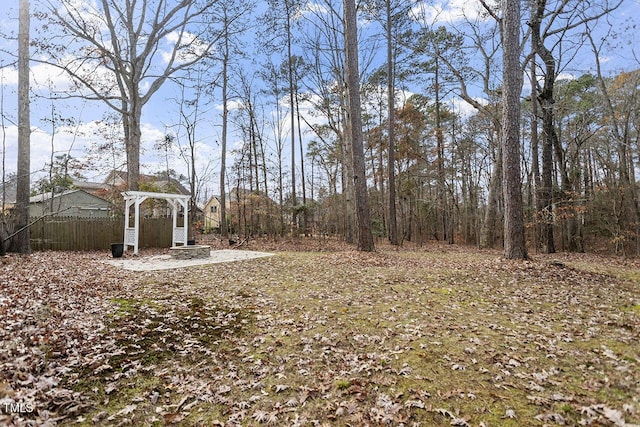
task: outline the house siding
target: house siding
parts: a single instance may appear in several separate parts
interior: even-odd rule
[[[57,195],[53,198],[53,202],[50,198],[39,197],[41,200],[32,201],[29,208],[30,216],[35,218],[47,215],[53,215],[82,218],[107,218],[111,215],[110,208],[110,202],[80,190]]]
[[[221,206],[220,202],[218,198],[214,197],[207,202],[204,207],[204,226],[205,230],[209,230],[216,229],[220,227],[220,210]]]

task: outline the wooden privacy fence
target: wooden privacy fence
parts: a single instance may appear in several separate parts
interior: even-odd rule
[[[31,246],[33,250],[77,250],[77,251],[110,249],[112,243],[123,243],[124,219],[59,217],[49,217],[36,222],[31,228],[30,232],[31,238]],[[170,247],[172,243],[172,218],[140,218],[140,231],[139,244],[140,248],[161,247]]]

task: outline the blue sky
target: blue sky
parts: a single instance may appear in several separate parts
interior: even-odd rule
[[[68,153],[77,158],[84,158],[90,145],[102,142],[96,134],[98,126],[96,120],[102,119],[106,110],[99,102],[57,101],[54,105],[56,109],[74,119],[74,123],[65,129],[61,126],[52,139],[50,124],[46,121],[51,115],[52,102],[45,99],[36,99],[32,105],[31,123],[33,128],[31,162],[34,180],[41,175],[45,165],[50,160],[52,145],[56,154]],[[179,122],[178,103],[181,88],[174,84],[167,84],[143,110],[143,173],[151,173],[164,168],[164,154],[153,150],[153,144],[164,137],[166,132],[175,133],[175,125]],[[622,6],[610,19],[616,24],[614,28],[620,31],[618,38],[609,40],[615,46],[606,50],[606,55],[600,58],[609,74],[638,67],[639,52],[633,42],[633,37],[637,31],[629,27],[637,22],[640,11],[640,0],[625,0]],[[221,111],[219,100],[214,99],[212,104],[205,107],[206,113],[197,131],[198,157],[199,168],[208,168],[213,171],[210,193],[217,193],[217,171],[220,155],[219,145],[220,135],[219,118]],[[15,119],[15,103],[17,87],[17,76],[13,67],[0,68],[0,80],[2,84],[3,110],[8,118],[5,122],[6,172],[15,171],[17,128],[10,120]],[[422,10],[428,20],[462,27],[460,19],[463,13],[469,18],[474,18],[476,1],[472,0],[451,0],[438,2],[430,2]],[[68,79],[54,68],[42,64],[32,63],[32,88],[46,94],[52,86],[59,89],[69,86]],[[571,61],[570,66],[563,70],[563,76],[579,75],[594,70],[593,56],[587,50]],[[17,27],[17,0],[1,2],[0,7],[0,26],[5,30]],[[88,180],[100,181],[113,164],[112,160],[103,160],[96,169],[84,171]],[[185,175],[188,165],[174,152],[170,166]],[[242,143],[236,135],[232,132],[229,143],[230,150]],[[0,40],[0,47],[15,52],[15,45],[5,40]],[[1,66],[13,60],[5,53],[0,52]],[[123,162],[122,151],[115,154],[115,163]],[[460,109],[469,109],[464,103],[456,102]],[[283,126],[288,127],[288,115]],[[249,38],[250,44],[257,41]]]

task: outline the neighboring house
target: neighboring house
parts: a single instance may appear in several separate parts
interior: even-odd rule
[[[214,196],[209,199],[204,206],[203,210],[204,214],[204,230],[209,231],[220,228],[221,214],[220,212],[221,206],[220,198],[218,196]]]
[[[150,175],[140,174],[139,190],[142,191],[189,195],[189,191],[175,178],[164,175]],[[163,217],[171,217],[173,211],[166,201],[158,199],[149,199],[140,206],[142,210],[141,215],[145,217],[152,217],[156,218]],[[112,170],[103,182],[111,186],[114,190],[119,188],[119,192],[127,190],[128,172]],[[122,197],[118,194],[114,196],[114,201],[118,200]],[[185,213],[180,212],[180,217]]]
[[[110,216],[111,210],[111,205],[108,201],[80,189],[73,189],[64,191],[60,193],[54,193],[52,198],[52,192],[39,194],[30,198],[29,216],[35,218],[47,215],[65,216],[83,218],[106,218]]]
[[[124,208],[124,200],[121,193],[127,190],[127,172],[122,171],[112,170],[102,183],[97,183],[74,181],[73,185],[77,188],[83,189],[96,196],[109,200],[113,203],[114,212],[122,211]],[[166,193],[188,195],[190,191],[176,179],[165,175],[150,175],[140,174],[139,191]],[[161,217],[171,217],[172,213],[171,207],[164,200],[156,199],[149,199],[141,205],[141,216],[158,218]],[[184,215],[181,211],[180,215]]]
[[[10,180],[4,184],[4,187],[0,182],[0,213],[8,213],[14,205],[16,201],[16,180]]]
[[[172,177],[168,177],[161,175],[148,175],[140,174],[140,184],[139,186],[141,191],[148,191],[179,194],[190,194],[189,190],[176,179]],[[111,171],[104,181],[105,184],[115,188],[127,189],[127,172],[119,171]]]
[[[83,181],[76,179],[72,179],[72,186],[76,189],[80,189],[92,194],[97,195],[100,197],[99,194],[106,192],[111,189],[111,186],[105,183],[101,183],[93,182]]]

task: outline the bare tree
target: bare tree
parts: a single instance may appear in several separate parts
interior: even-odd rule
[[[364,161],[361,108],[360,95],[358,51],[357,26],[355,0],[345,0],[344,4],[346,79],[348,100],[349,130],[349,135],[352,149],[354,190],[356,202],[356,212],[358,235],[358,250],[363,251],[374,251],[374,245],[371,224]]]
[[[276,176],[279,211],[279,231],[282,235],[285,229],[284,208],[284,169],[283,164],[284,142],[283,115],[282,108],[279,101],[285,93],[282,83],[282,76],[277,67],[272,63],[265,63],[261,72],[261,77],[266,87],[262,92],[265,95],[273,97],[275,104],[275,111],[271,123],[273,134],[276,163],[275,167],[277,176]]]
[[[226,25],[223,37],[222,62],[222,105],[223,103],[222,120],[221,151],[221,162],[219,174],[220,210],[220,232],[222,237],[226,239],[229,235],[227,224],[226,195],[226,182],[225,184],[226,172],[227,140],[228,138],[228,83],[229,57],[230,52],[229,47],[229,36],[228,28]],[[227,16],[226,8],[224,14],[226,23]]]
[[[19,7],[18,66],[18,151],[17,174],[16,203],[13,215],[14,225],[16,232],[11,243],[11,249],[19,253],[27,253],[31,251],[30,243],[29,220],[30,174],[30,130],[29,68],[30,54],[29,50],[30,44],[30,9],[29,0],[20,0]]]
[[[227,197],[226,193],[227,155],[230,93],[231,67],[234,59],[245,56],[240,53],[242,49],[239,37],[248,27],[248,23],[241,18],[245,13],[254,7],[255,3],[251,1],[221,1],[218,14],[223,25],[217,48],[218,58],[222,65],[220,86],[222,106],[221,153],[221,162],[219,172],[220,216],[220,232],[223,238],[227,238],[229,233],[227,222]]]
[[[632,232],[635,236],[636,243],[635,248],[636,255],[640,254],[640,199],[636,182],[632,149],[634,141],[637,145],[640,139],[638,135],[638,108],[640,97],[640,73],[637,71],[629,73],[622,73],[618,79],[626,83],[608,86],[602,70],[602,64],[600,58],[605,47],[605,38],[598,44],[589,26],[586,22],[588,40],[594,55],[596,67],[596,81],[601,93],[603,108],[606,113],[603,117],[608,128],[608,144],[614,148],[617,154],[619,164],[618,168],[620,189],[618,191],[622,197],[622,204],[626,204],[631,218],[630,223],[635,226]],[[626,91],[625,96],[618,96],[617,100],[614,94],[616,88],[619,91]]]
[[[388,223],[386,227],[390,244],[399,245],[397,220],[396,181],[395,171],[396,165],[396,139],[395,130],[396,122],[395,118],[396,106],[396,85],[398,78],[402,78],[396,69],[399,68],[399,56],[405,43],[398,43],[401,34],[406,31],[410,23],[410,10],[413,3],[401,0],[369,0],[364,3],[365,12],[371,15],[372,19],[378,21],[382,28],[386,46],[386,64],[373,74],[372,78],[380,78],[379,84],[383,84],[386,79],[386,91],[387,95],[386,102],[387,124],[386,128],[387,134],[385,139],[388,145],[387,158],[387,184],[388,190],[387,201]],[[384,188],[384,176],[380,174],[380,188]],[[383,167],[382,158],[379,157],[381,169]],[[380,151],[379,156],[383,155]]]
[[[396,2],[392,5],[392,0],[384,0],[384,21],[383,26],[385,31],[386,45],[387,100],[388,98],[387,112],[388,116],[387,139],[388,146],[387,161],[388,210],[389,214],[388,221],[388,237],[391,244],[395,245],[399,244],[397,223],[396,200],[395,167],[396,167],[395,156],[396,147],[395,144],[395,118],[396,78],[397,44],[393,45],[397,38],[398,27],[406,23],[407,12],[409,5],[404,2]]]
[[[214,42],[204,25],[216,0],[191,1],[147,0],[122,2],[114,0],[100,0],[96,2],[78,2],[73,0],[47,1],[46,11],[41,11],[41,17],[60,29],[58,38],[39,40],[38,46],[49,55],[48,62],[66,71],[77,86],[78,92],[84,98],[102,101],[122,116],[127,158],[128,187],[133,190],[138,189],[140,165],[141,121],[142,109],[168,78],[200,61],[206,57]],[[159,48],[162,41],[173,41],[169,53]]]
[[[299,0],[267,0],[269,7],[265,16],[268,33],[264,35],[272,39],[266,42],[275,46],[283,44],[286,51],[286,58],[282,66],[282,74],[286,76],[288,87],[290,131],[291,182],[292,232],[297,234],[297,206],[296,161],[296,128],[296,104],[298,93],[297,76],[295,76],[297,59],[293,52],[294,33],[293,29],[296,23],[296,15],[299,15],[304,3]]]
[[[351,243],[355,241],[355,225],[356,219],[353,192],[353,178],[350,141],[347,135],[346,96],[344,45],[344,26],[342,10],[330,0],[326,0],[321,3],[330,13],[309,12],[309,29],[306,33],[305,44],[306,62],[313,65],[308,77],[310,82],[309,90],[312,95],[308,100],[313,106],[314,113],[322,117],[326,124],[322,125],[307,124],[313,131],[327,157],[321,157],[322,164],[326,165],[330,183],[329,190],[339,205],[340,214],[336,216],[337,227],[342,233],[346,241]],[[340,184],[342,194],[338,196],[338,184]]]
[[[388,110],[388,157],[387,170],[389,194],[388,200],[389,218],[389,239],[391,244],[395,245],[399,245],[397,226],[396,199],[395,168],[395,135],[394,131],[395,125],[395,92],[394,53],[392,43],[393,29],[392,27],[393,21],[391,1],[387,0],[385,5],[386,21],[387,62],[387,78]]]
[[[553,106],[554,102],[554,85],[556,78],[556,62],[551,51],[545,46],[541,36],[541,22],[546,13],[546,0],[536,0],[532,8],[530,23],[532,34],[533,49],[542,57],[545,68],[543,89],[536,93],[537,101],[541,104],[543,122],[542,129],[544,137],[542,147],[542,167],[541,184],[537,189],[538,200],[542,210],[537,214],[543,219],[541,227],[541,237],[542,249],[544,253],[555,253],[552,213],[552,169],[553,165],[552,154],[552,149],[557,136],[555,131]],[[537,150],[535,156],[537,157]]]
[[[4,80],[3,65],[0,61],[0,90],[0,126],[2,134],[1,138],[2,142],[2,151],[0,165],[2,169],[2,176],[0,184],[2,188],[2,192],[0,195],[0,256],[5,254],[5,238],[9,233],[10,225],[8,221],[8,215],[6,215],[6,206],[8,195],[8,186],[9,182],[6,167],[6,155],[7,139],[6,118],[4,109],[5,99],[5,89]]]
[[[497,239],[496,233],[499,221],[500,193],[502,182],[502,151],[500,145],[501,119],[498,107],[500,92],[497,69],[500,50],[499,35],[500,21],[495,2],[480,1],[486,15],[490,16],[496,21],[496,25],[482,25],[483,17],[474,19],[465,15],[461,28],[453,27],[448,29],[436,27],[437,19],[432,22],[423,8],[417,8],[414,12],[417,20],[421,23],[422,31],[433,35],[428,37],[430,54],[457,82],[457,95],[475,109],[493,125],[487,135],[491,143],[489,149],[493,158],[492,169],[490,173],[486,207],[480,231],[479,242],[480,247],[492,247]],[[481,86],[489,103],[483,103],[473,96],[471,89],[475,85]],[[473,66],[468,60],[471,51],[477,64]],[[470,44],[466,45],[465,40],[469,40]]]
[[[198,182],[201,178],[196,169],[196,161],[197,127],[201,119],[201,91],[199,90],[203,85],[202,74],[202,70],[195,70],[195,76],[194,78],[195,88],[193,97],[188,97],[185,85],[181,85],[181,97],[178,102],[179,106],[178,108],[180,117],[177,125],[184,133],[186,140],[186,144],[181,143],[181,133],[179,130],[176,139],[179,149],[180,155],[185,162],[187,168],[189,181],[189,188],[191,196],[189,209],[191,222],[195,221],[195,217],[197,208],[197,201],[199,197],[198,191],[199,189]]]
[[[542,122],[542,169],[540,186],[536,188],[539,207],[538,216],[542,218],[541,231],[541,250],[546,253],[555,253],[554,237],[553,188],[554,151],[556,152],[557,162],[563,175],[561,185],[564,191],[568,192],[569,180],[560,160],[562,155],[560,141],[556,128],[555,84],[561,72],[561,63],[565,56],[569,58],[566,62],[570,62],[574,55],[573,50],[581,47],[583,35],[578,33],[578,39],[571,40],[573,30],[601,18],[620,6],[622,0],[606,0],[594,3],[577,0],[532,0],[531,5],[531,12],[528,24],[531,30],[533,58],[537,55],[543,62],[542,72],[543,82],[541,86],[534,89],[541,110]]]

